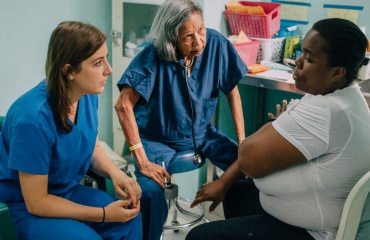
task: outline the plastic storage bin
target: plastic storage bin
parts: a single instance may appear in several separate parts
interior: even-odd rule
[[[260,63],[260,61],[265,60],[263,61],[279,62],[283,60],[285,38],[284,37],[282,38],[273,38],[275,39],[269,38],[268,39],[262,38],[253,38],[253,40],[257,40],[260,42],[259,47],[259,51],[257,57],[257,63]]]
[[[225,10],[224,14],[229,26],[232,35],[237,35],[242,29],[248,37],[265,38],[270,38],[276,33],[280,30],[280,18],[281,4],[277,3],[259,2],[250,2],[240,1],[239,3],[243,5],[250,6],[262,6],[265,12],[265,15],[251,14],[230,12]]]
[[[251,42],[245,43],[240,43],[238,44],[234,43],[233,45],[243,61],[247,65],[255,64],[257,60],[257,56],[259,49],[260,41],[256,40],[252,40]]]

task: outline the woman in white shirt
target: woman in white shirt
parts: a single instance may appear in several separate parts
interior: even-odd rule
[[[335,239],[345,201],[350,191],[358,180],[370,170],[370,116],[368,106],[360,90],[360,86],[355,82],[360,67],[367,64],[365,53],[368,43],[367,38],[355,24],[345,19],[323,19],[314,24],[311,30],[307,32],[302,45],[303,54],[297,59],[293,75],[296,87],[306,93],[302,99],[291,101],[283,112],[278,112],[279,117],[275,121],[266,124],[254,134],[244,140],[239,149],[238,164],[244,174],[253,179],[240,181],[229,189],[224,200],[225,215],[228,220],[201,225],[192,230],[186,239],[312,239]],[[366,220],[370,219],[369,212],[362,216],[359,237],[366,236]],[[205,186],[198,191],[195,203],[213,199],[202,196]]]

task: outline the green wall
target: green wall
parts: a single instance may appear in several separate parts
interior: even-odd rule
[[[264,89],[256,87],[243,84],[238,85],[241,97],[245,124],[245,133],[247,137],[252,134],[261,126],[259,123],[258,116],[259,110],[261,110],[262,118],[262,124],[268,120],[267,114],[270,112],[275,114],[275,110],[276,104],[281,104],[282,100],[287,100],[288,102],[292,99],[302,98],[301,94],[292,93],[278,90]],[[216,116],[217,121],[216,122],[217,127],[231,138],[236,139],[235,131],[229,107],[226,97],[223,93],[220,97],[220,99]],[[258,105],[263,102],[262,106]],[[257,108],[262,107],[262,109]]]

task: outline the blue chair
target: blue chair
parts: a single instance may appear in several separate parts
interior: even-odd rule
[[[8,207],[5,203],[1,202],[0,203],[0,240],[11,240],[16,239],[16,234],[14,228],[12,219],[10,211]]]
[[[170,225],[166,225],[163,227],[163,231],[173,229],[171,230],[177,231],[180,229],[190,227],[200,222],[200,221],[209,222],[205,217],[205,212],[201,204],[198,205],[196,210],[192,211],[188,211],[181,206],[190,206],[192,200],[178,195],[178,185],[169,182],[165,189],[165,197],[167,201],[169,212],[172,216],[172,220]],[[179,152],[175,154],[168,164],[167,170],[170,175],[187,172],[197,169],[203,166],[206,160],[201,161],[201,163],[196,163],[194,160],[194,151],[185,151],[183,152]],[[178,220],[178,213],[182,214],[186,219],[191,219],[189,222],[181,223]]]

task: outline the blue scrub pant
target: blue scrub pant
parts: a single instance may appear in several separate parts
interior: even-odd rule
[[[8,203],[12,216],[17,236],[17,239],[43,240],[48,239],[56,240],[63,239],[79,239],[94,240],[109,239],[116,240],[120,239],[141,240],[142,238],[142,232],[141,215],[125,223],[111,222],[100,223],[96,222],[83,222],[71,219],[37,217],[29,213],[27,210],[24,202],[17,202],[13,203]],[[66,198],[74,202],[84,205],[96,207],[102,207],[107,205],[112,202],[118,199],[101,190],[81,185],[77,185],[68,195]]]
[[[159,186],[155,181],[141,174],[136,163],[134,159],[135,173],[138,182],[142,189],[141,204],[141,208],[143,228],[143,240],[159,240],[162,233],[162,230],[168,214],[168,209],[164,194],[164,189]],[[207,158],[216,166],[225,171],[237,158],[238,147],[236,142],[232,140],[223,133],[219,131],[214,127],[210,125],[205,133],[196,137],[197,146],[197,150],[201,155],[204,160]],[[149,160],[150,161],[161,165],[162,159],[165,163],[166,168],[169,168],[170,161],[174,154],[179,151],[193,150],[193,144],[192,140],[184,142],[179,142],[173,143],[153,141],[141,136],[142,142]]]

